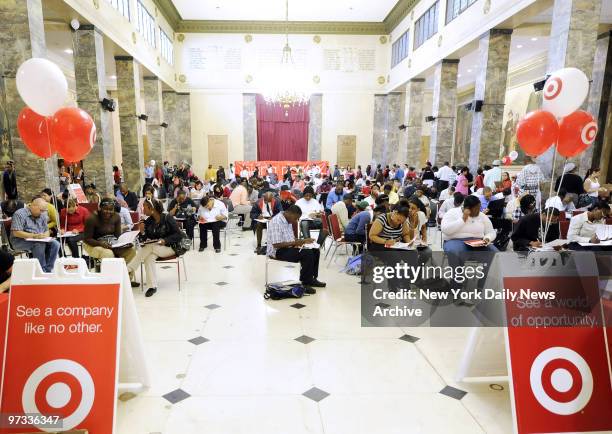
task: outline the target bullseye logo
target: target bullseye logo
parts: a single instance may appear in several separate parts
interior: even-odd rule
[[[540,353],[535,359],[530,369],[530,384],[534,395],[538,402],[550,412],[561,415],[571,415],[580,411],[588,404],[593,392],[593,380],[592,373],[586,361],[577,352],[565,347],[552,347]]]
[[[590,145],[595,139],[598,131],[598,127],[596,122],[589,122],[588,124],[584,126],[581,132],[581,139],[583,143],[588,144]]]
[[[45,363],[37,368],[30,376],[24,386],[22,396],[22,404],[24,413],[45,414],[50,415],[59,413],[68,415],[62,418],[63,429],[68,430],[74,428],[87,417],[94,403],[95,391],[93,379],[87,370],[80,364],[68,359],[56,359]],[[39,427],[38,428],[46,432],[57,431],[53,428]]]
[[[546,83],[543,95],[546,100],[551,100],[556,98],[561,92],[563,88],[563,84],[562,80],[558,77],[551,77]]]

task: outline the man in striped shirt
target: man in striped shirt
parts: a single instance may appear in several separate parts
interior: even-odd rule
[[[300,262],[300,281],[307,287],[325,287],[326,284],[317,280],[318,274],[320,251],[318,248],[304,248],[303,246],[314,242],[314,240],[309,238],[305,239],[296,239],[292,225],[297,223],[303,211],[296,205],[290,205],[287,210],[278,214],[269,221],[267,231],[267,256],[283,261],[294,262]],[[314,294],[316,291],[310,288],[306,288],[306,293]]]

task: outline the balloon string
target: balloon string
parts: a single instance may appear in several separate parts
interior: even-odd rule
[[[543,214],[544,209],[542,206],[542,195],[541,190],[539,196],[540,220],[540,232],[542,235],[542,245],[546,244],[545,243],[548,227],[548,211],[546,214],[547,219],[546,228],[544,228],[541,217]],[[556,162],[557,157],[557,153],[556,144],[553,150],[553,160],[552,165],[551,178],[549,192],[549,198],[552,193]]]
[[[50,167],[52,152],[51,142],[48,124],[48,119],[49,118],[45,117],[45,126],[47,134],[49,151],[50,156],[44,160],[47,166],[46,170],[47,172],[49,165]],[[56,213],[58,213],[57,209],[58,211],[56,192],[52,191],[51,199]],[[59,224],[58,231],[62,230],[61,229],[61,224],[58,214],[58,226]],[[53,176],[53,173],[49,174]]]

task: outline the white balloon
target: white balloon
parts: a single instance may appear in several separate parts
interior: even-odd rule
[[[68,86],[66,78],[59,67],[55,63],[43,58],[32,58],[22,63],[18,69],[16,77],[16,83],[17,89],[22,99],[32,110],[41,115],[46,116],[50,116],[63,106],[67,98],[67,94]]]
[[[70,21],[71,28],[74,30],[78,30],[80,27],[80,22],[75,18]]]
[[[512,161],[515,161],[518,157],[518,152],[516,151],[511,151],[508,156],[509,156]]]
[[[578,109],[587,97],[589,89],[589,82],[587,76],[580,70],[576,68],[563,68],[552,73],[550,77],[546,80],[543,90],[543,110],[548,111],[559,118],[565,117]]]

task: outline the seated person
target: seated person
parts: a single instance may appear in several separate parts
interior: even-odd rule
[[[48,228],[50,232],[51,236],[55,237],[58,232],[58,221],[59,219],[58,212],[54,203],[54,199],[52,191],[48,188],[46,188],[41,191],[40,196],[46,202],[48,222]]]
[[[597,200],[589,207],[588,211],[572,216],[567,234],[567,238],[570,243],[570,248],[579,250],[582,246],[577,243],[590,243],[597,244],[601,241],[596,233],[596,225],[601,224],[605,224],[606,219],[610,212],[610,208],[609,204],[601,200]]]
[[[76,258],[80,257],[79,255],[78,242],[83,240],[83,235],[85,227],[85,222],[90,214],[88,210],[77,203],[76,199],[70,197],[67,201],[67,207],[61,210],[60,215],[61,228],[59,232],[63,235],[67,233],[75,234],[73,236],[65,237],[64,240],[71,253],[72,257]]]
[[[99,210],[93,213],[86,219],[85,224],[83,247],[88,256],[98,259],[109,258],[123,258],[127,264],[133,259],[136,254],[134,246],[126,246],[117,248],[113,248],[111,244],[120,237],[122,232],[120,215],[116,212],[116,201],[112,198],[103,198],[100,203]],[[131,282],[134,287],[140,286],[137,282]]]
[[[547,228],[545,244],[560,238],[559,227],[558,222],[560,213],[558,209],[553,207],[545,208],[543,214],[536,213],[525,216],[520,219],[513,232],[511,237],[514,251],[527,251],[531,248],[537,248],[543,246],[542,237]]]
[[[451,261],[451,256],[456,260],[461,252],[480,251],[487,251],[496,252],[497,248],[491,244],[496,237],[496,233],[489,218],[480,211],[481,205],[480,200],[475,195],[468,195],[464,200],[463,207],[450,209],[444,216],[441,223],[441,228],[444,238],[443,250],[449,254],[449,262],[451,266],[460,265],[459,261]],[[485,245],[481,247],[473,247],[469,246],[464,242],[472,240],[483,240]]]
[[[415,197],[408,200],[406,205],[409,207],[410,213],[409,217],[407,221],[410,228],[414,230],[415,240],[425,245],[427,244],[427,222],[426,209],[422,202]]]
[[[280,191],[279,196],[281,201],[281,205],[283,209],[284,210],[288,209],[289,206],[296,203],[297,199],[290,190],[288,185],[282,185]]]
[[[197,202],[201,201],[204,196],[207,192],[204,188],[203,183],[199,180],[197,182],[196,180],[194,187],[191,189],[190,194],[190,198],[197,203]]]
[[[376,206],[376,199],[379,195],[380,191],[380,186],[379,188],[378,184],[372,184],[370,190],[369,195],[364,198],[364,199],[372,209]]]
[[[322,204],[315,199],[314,189],[310,186],[304,188],[303,197],[296,202],[296,205],[301,208],[302,213],[299,224],[300,224],[301,233],[304,238],[310,238],[310,229],[321,230],[322,228],[322,219],[324,216],[324,210]]]
[[[415,197],[421,201],[425,207],[426,211],[426,215],[429,220],[429,218],[431,213],[430,202],[427,196],[427,188],[424,186],[420,186],[422,187],[417,188],[415,192],[414,197]]]
[[[211,230],[213,237],[213,247],[216,253],[221,253],[220,230],[224,228],[228,219],[228,210],[224,203],[220,200],[211,196],[206,196],[201,199],[197,215],[200,233],[200,243],[199,252],[203,251],[207,248],[208,230]]]
[[[267,241],[267,256],[283,261],[294,262],[300,262],[300,280],[306,287],[306,293],[313,295],[316,291],[310,287],[325,287],[326,284],[318,280],[318,273],[320,253],[320,249],[299,248],[315,241],[311,239],[296,239],[294,233],[292,225],[298,222],[301,215],[301,209],[295,205],[291,205],[288,209],[276,215],[268,224]]]
[[[9,198],[1,203],[1,209],[3,213],[6,217],[11,218],[18,209],[24,208],[24,204],[23,201],[13,198]]]
[[[47,218],[47,202],[43,199],[39,197],[34,199],[27,207],[17,210],[14,214],[12,220],[10,237],[12,246],[17,250],[23,250],[31,252],[32,256],[38,260],[44,272],[52,272],[60,247],[59,241],[53,239],[47,242],[27,241],[27,239],[42,239],[50,236]]]
[[[411,212],[408,207],[400,205],[396,207],[390,212],[380,214],[374,221],[368,235],[369,241],[368,250],[384,250],[389,247],[400,241],[409,242],[414,238],[414,232],[406,222]]]
[[[454,193],[455,193],[455,188],[452,184],[445,189],[441,191],[439,197],[439,201],[445,201],[452,198]]]
[[[267,226],[267,224],[262,222],[258,222],[254,221],[264,219],[269,220],[282,211],[280,201],[275,199],[274,194],[268,190],[253,206],[251,212],[251,219],[253,222],[253,231],[256,233],[257,245],[255,253],[259,254],[261,250],[261,243],[263,231]]]
[[[332,214],[337,215],[340,229],[343,233],[348,223],[350,218],[354,212],[353,202],[353,195],[349,193],[344,195],[342,200],[335,203],[331,208]]]
[[[242,224],[243,230],[247,230],[251,228],[251,222],[250,213],[252,206],[251,202],[249,200],[248,183],[246,179],[242,179],[238,185],[234,188],[229,197],[233,205],[234,209],[234,213],[245,217]]]
[[[0,293],[7,292],[9,291],[11,283],[11,278],[12,268],[14,261],[14,256],[10,253],[0,249]]]
[[[136,211],[138,204],[138,198],[136,193],[129,191],[128,187],[126,183],[121,183],[119,189],[116,194],[116,199],[120,200],[124,200],[128,205],[129,211]]]
[[[144,215],[148,217],[143,223],[140,223],[140,232],[139,239],[143,244],[132,259],[128,264],[128,269],[132,274],[140,264],[144,263],[146,275],[146,288],[145,297],[150,297],[157,292],[157,280],[155,266],[155,261],[159,258],[168,258],[175,255],[175,251],[173,247],[179,243],[183,239],[183,234],[172,216],[164,212],[163,206],[161,202],[154,199],[149,199],[145,201],[143,208]]]
[[[119,214],[121,221],[121,226],[122,232],[126,232],[131,230],[133,228],[134,224],[131,216],[130,211],[127,206],[127,203],[123,200],[117,200],[115,210]]]
[[[372,220],[372,215],[368,209],[369,207],[368,202],[362,201],[357,203],[358,212],[351,218],[345,229],[344,236],[345,241],[356,242],[362,243],[358,249],[360,254],[361,253],[366,242],[366,230],[367,226]]]
[[[89,203],[99,204],[101,200],[101,196],[97,193],[95,184],[92,183],[85,186],[85,195]]]
[[[545,208],[553,207],[557,209],[561,212],[571,212],[575,210],[575,208],[572,195],[568,194],[564,187],[558,190],[558,194],[546,200],[545,204]]]
[[[139,219],[143,219],[144,213],[143,207],[146,200],[149,199],[149,200],[154,198],[155,190],[153,186],[149,184],[145,184],[143,187],[143,197],[139,199],[138,205],[136,210],[138,213]]]
[[[330,191],[327,196],[326,202],[325,209],[328,213],[331,213],[332,207],[338,202],[342,201],[344,196],[344,182],[337,182],[334,190]]]
[[[383,194],[387,195],[389,198],[389,203],[392,205],[396,204],[399,200],[399,196],[397,192],[393,191],[393,188],[391,184],[385,184],[383,188]]]
[[[517,223],[522,217],[536,212],[536,199],[533,195],[526,193],[518,199],[518,206],[513,210],[511,215],[513,223]]]
[[[454,192],[452,199],[446,200],[438,210],[437,216],[442,219],[447,212],[454,208],[457,208],[462,206],[464,199],[464,195],[459,192]]]
[[[481,209],[479,210],[485,214],[488,214],[488,210],[489,210],[488,206],[490,201],[491,201],[493,196],[493,192],[491,188],[489,187],[484,187],[482,191],[482,194],[474,194],[479,198],[481,205]]]
[[[168,213],[176,219],[182,222],[188,237],[193,240],[194,236],[194,229],[196,222],[194,216],[196,212],[197,208],[196,204],[189,198],[184,190],[179,190],[176,198],[171,201],[168,207]]]

